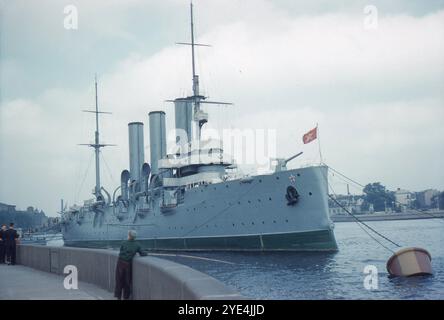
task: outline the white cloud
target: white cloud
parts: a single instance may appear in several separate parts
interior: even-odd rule
[[[421,17],[398,15],[380,17],[379,30],[367,31],[362,28],[363,16],[349,13],[332,13],[314,16],[292,16],[266,1],[251,2],[240,5],[216,1],[210,6],[200,3],[197,16],[203,16],[202,26],[210,26],[212,19],[221,23],[209,29],[198,29],[199,42],[214,44],[212,48],[198,48],[198,69],[204,91],[214,99],[236,102],[234,107],[208,107],[216,127],[265,128],[277,129],[278,156],[288,156],[302,150],[306,153],[292,165],[317,160],[318,152],[316,143],[302,146],[301,135],[319,122],[324,157],[327,162],[364,182],[379,180],[391,187],[418,189],[430,187],[443,188],[444,177],[440,165],[444,159],[444,133],[440,122],[444,114],[443,82],[444,78],[444,11]],[[93,80],[87,88],[71,92],[69,81],[60,88],[49,89],[35,99],[5,101],[0,107],[2,139],[1,166],[3,177],[0,187],[2,200],[24,205],[33,204],[53,212],[58,209],[58,198],[63,197],[70,202],[88,197],[93,181],[92,169],[81,194],[77,195],[91,152],[75,145],[93,140],[94,120],[79,110],[94,103]],[[127,122],[143,120],[148,145],[147,117],[150,110],[161,109],[167,111],[168,127],[172,128],[174,116],[172,106],[164,100],[189,94],[191,90],[190,48],[171,45],[148,57],[135,50],[107,72],[99,76],[99,102],[102,109],[112,111],[113,116],[103,116],[101,124],[103,139],[119,146],[102,151],[116,183],[120,170],[128,167]],[[104,164],[102,174],[105,186],[112,191],[114,185]],[[235,12],[225,23],[228,12]],[[174,1],[169,5],[180,5]]]

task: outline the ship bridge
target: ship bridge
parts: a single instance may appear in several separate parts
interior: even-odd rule
[[[225,169],[233,165],[233,160],[230,155],[224,154],[223,149],[215,145],[216,140],[209,140],[204,142],[205,148],[197,148],[186,153],[170,154],[158,161],[158,166],[160,170],[165,170],[171,173],[169,177],[163,177],[163,187],[178,187],[180,186],[193,187],[204,184],[217,183],[225,181],[227,177]]]

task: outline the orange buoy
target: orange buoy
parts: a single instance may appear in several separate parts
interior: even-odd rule
[[[410,248],[404,248],[396,252],[392,255],[388,261],[386,266],[389,273],[393,276],[411,276],[432,274],[431,260],[431,256],[429,252],[422,248],[408,247]]]

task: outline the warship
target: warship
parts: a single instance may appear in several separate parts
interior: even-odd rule
[[[223,102],[211,101],[199,92],[199,78],[195,69],[195,47],[203,44],[194,43],[193,4],[191,4],[191,41],[183,44],[191,46],[192,68],[192,95],[169,101],[174,103],[176,138],[178,148],[167,155],[165,112],[159,111],[149,112],[148,119],[149,133],[150,163],[145,162],[144,147],[144,125],[141,121],[128,123],[129,143],[129,169],[121,172],[120,184],[111,194],[102,186],[100,180],[100,149],[108,145],[100,143],[99,130],[99,111],[97,95],[97,78],[95,82],[95,110],[86,112],[95,113],[96,127],[94,143],[86,144],[94,149],[96,182],[92,199],[84,201],[83,205],[64,208],[62,203],[61,219],[63,239],[66,246],[94,247],[118,247],[130,228],[138,233],[138,240],[145,249],[165,250],[290,251],[337,251],[337,246],[328,209],[328,167],[324,165],[314,165],[288,170],[287,163],[303,153],[298,154],[286,159],[277,159],[272,173],[257,175],[239,175],[239,169],[231,157],[224,153],[222,142],[202,139],[202,128],[210,119],[202,107],[207,104],[229,104]]]

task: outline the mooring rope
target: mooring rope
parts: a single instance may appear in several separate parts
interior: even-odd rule
[[[363,225],[373,232],[378,235],[382,238],[391,243],[397,247],[401,247],[402,246],[398,244],[371,227],[358,218],[340,203],[332,196],[328,193],[329,198],[331,199],[347,213],[355,219],[358,223],[358,224],[369,236],[383,247],[388,250],[392,252],[394,252],[394,251],[384,245],[364,229],[359,223]]]
[[[366,187],[362,184],[348,177],[336,170],[330,166],[324,163],[321,163],[326,166],[331,170],[348,181],[353,183],[358,186],[362,188],[364,188]],[[428,212],[424,212],[416,209],[411,209],[414,213],[416,212],[420,214],[427,215],[428,215],[434,218],[439,219],[443,222],[444,222],[444,218],[440,217]],[[394,202],[402,205],[402,203],[401,203],[395,199]],[[388,199],[388,196],[386,195],[383,196],[387,199]],[[439,200],[440,199],[436,200],[439,201]]]
[[[362,226],[364,226],[378,235],[382,238],[391,243],[397,247],[401,247],[400,245],[393,241],[365,223],[358,218],[340,203],[326,191],[329,198],[333,201],[347,213],[355,219],[357,224],[367,235],[384,248],[389,251],[393,253],[394,253],[394,251],[382,243],[377,239]],[[336,197],[336,194],[325,175],[321,173],[321,174],[325,180],[329,188],[333,193]],[[323,164],[329,168],[329,166],[324,163]]]

